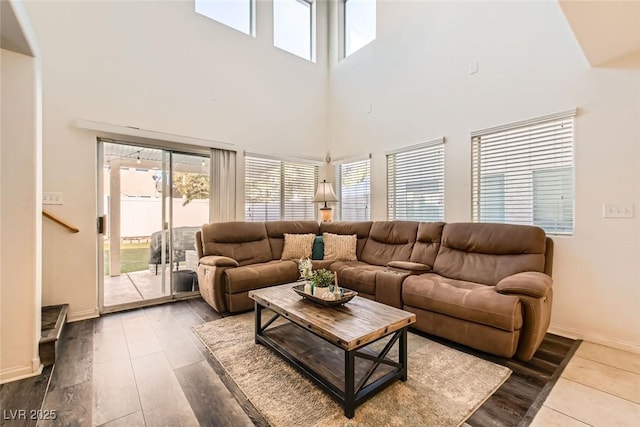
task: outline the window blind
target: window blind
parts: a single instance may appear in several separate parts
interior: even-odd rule
[[[245,156],[245,221],[301,220],[315,220],[317,207],[312,202],[315,192],[318,174],[318,167],[314,165],[257,157]]]
[[[388,219],[395,220],[440,221],[444,220],[444,137],[435,141],[387,153],[388,205]]]
[[[472,136],[472,216],[474,221],[485,222],[500,222],[541,226],[549,234],[573,234],[574,217],[573,128],[575,110],[484,131],[474,132]]]
[[[282,219],[287,220],[315,220],[318,207],[313,201],[318,180],[318,167],[305,164],[282,163],[283,171],[284,205],[284,211]]]
[[[336,169],[336,178],[339,202],[339,219],[343,221],[366,221],[370,220],[370,159],[366,159],[340,164]]]

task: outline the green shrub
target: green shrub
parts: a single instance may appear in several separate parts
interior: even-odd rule
[[[317,287],[328,287],[334,283],[334,273],[326,269],[319,269],[314,272],[310,282]]]

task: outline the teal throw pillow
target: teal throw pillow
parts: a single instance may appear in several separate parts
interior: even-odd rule
[[[314,240],[313,246],[312,249],[312,260],[322,260],[324,257],[324,248],[323,237],[321,236],[316,236]]]

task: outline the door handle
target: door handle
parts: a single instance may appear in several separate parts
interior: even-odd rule
[[[102,234],[106,235],[107,231],[107,216],[106,214],[99,217],[98,216],[97,222],[97,226],[98,234]]]

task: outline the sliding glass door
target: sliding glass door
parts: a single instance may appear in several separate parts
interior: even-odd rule
[[[209,154],[185,153],[170,150],[101,140],[99,144],[100,162],[98,215],[106,215],[105,226],[99,235],[101,311],[111,311],[155,303],[170,299],[178,295],[190,295],[198,292],[196,273],[197,259],[195,248],[195,234],[203,224],[209,222],[210,163]]]
[[[198,263],[198,259],[195,247],[195,235],[202,225],[209,222],[210,169],[210,158],[181,153],[172,153],[172,176],[171,205],[173,258],[176,267],[172,273],[174,293],[185,293],[199,290],[196,273]]]

